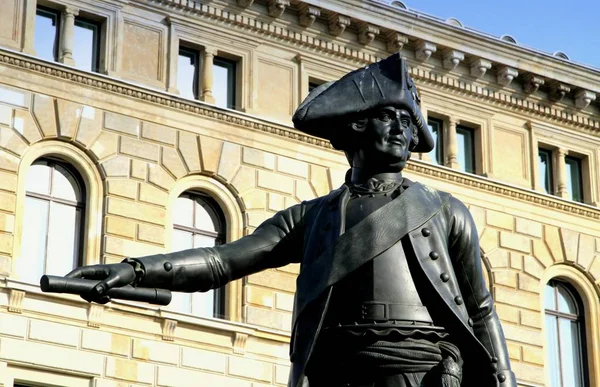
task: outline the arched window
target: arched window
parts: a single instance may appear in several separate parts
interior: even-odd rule
[[[547,368],[550,373],[550,387],[588,387],[586,373],[585,333],[583,308],[581,300],[574,288],[564,281],[551,280],[545,287],[545,323],[548,361]]]
[[[225,222],[223,213],[217,203],[210,196],[195,192],[188,191],[179,196],[174,203],[173,218],[172,250],[176,251],[201,247],[210,247],[224,243],[225,239]],[[174,293],[169,309],[204,317],[224,317],[224,298],[223,289],[201,293]]]
[[[58,160],[47,158],[42,158],[34,162],[27,170],[23,222],[23,240],[21,244],[21,258],[19,262],[19,270],[20,278],[26,281],[37,283],[41,275],[46,274],[64,275],[82,263],[83,234],[85,211],[85,187],[79,174],[71,165]]]

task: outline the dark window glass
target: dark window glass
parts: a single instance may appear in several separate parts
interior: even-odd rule
[[[443,158],[442,153],[443,147],[442,143],[443,127],[443,121],[438,119],[430,118],[428,120],[428,126],[432,134],[434,142],[434,149],[430,152],[430,156],[433,164],[439,165],[443,165]]]
[[[217,106],[235,109],[236,92],[235,88],[236,80],[236,61],[231,60],[220,57],[214,57],[213,80],[213,95],[215,99],[215,103]]]
[[[180,47],[179,50],[177,76],[177,86],[182,97],[193,99],[198,99],[198,94],[199,60],[199,52],[200,51],[184,47]]]
[[[58,55],[58,46],[59,42],[58,35],[60,19],[60,14],[58,11],[39,6],[36,8],[35,31],[34,44],[37,57],[50,61],[57,61]]]
[[[81,264],[82,246],[81,239],[84,221],[85,195],[84,185],[77,171],[68,164],[50,159],[40,159],[29,167],[26,182],[26,191],[23,229],[27,231],[27,239],[23,241],[18,271],[21,278],[27,281],[38,282],[41,275],[46,274],[63,275]]]
[[[549,150],[539,148],[538,153],[539,179],[539,185],[544,189],[545,193],[550,194],[554,194],[553,171],[552,166],[552,152]]]
[[[457,160],[461,170],[465,172],[471,173],[475,173],[475,167],[474,142],[474,130],[463,126],[456,126],[457,137],[457,141],[458,149]]]
[[[566,283],[552,280],[546,285],[544,298],[548,369],[550,373],[550,387],[584,387],[588,386],[586,379],[585,344],[585,334],[583,309],[581,301],[573,287]]]
[[[315,78],[309,78],[309,85],[308,89],[309,93],[319,86],[325,83],[326,82]]]
[[[172,250],[176,251],[201,247],[210,247],[224,243],[225,237],[225,225],[224,216],[217,203],[211,197],[197,193],[188,192],[183,194],[175,201],[173,215],[173,223]],[[188,313],[204,317],[224,317],[224,296],[223,288],[203,293],[174,293],[169,309],[184,313]]]
[[[569,156],[566,156],[565,160],[566,166],[566,176],[567,190],[569,194],[570,199],[577,202],[583,202],[582,170],[581,159]]]
[[[75,62],[75,66],[80,69],[88,71],[98,72],[99,66],[100,35],[101,27],[100,23],[88,20],[77,16],[74,23],[74,37],[73,58]]]

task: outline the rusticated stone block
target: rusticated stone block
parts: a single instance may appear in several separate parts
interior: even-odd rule
[[[510,324],[503,324],[504,333],[506,338],[511,341],[534,345],[542,347],[544,342],[541,334],[541,330],[537,329],[533,329],[521,326]]]
[[[577,258],[579,239],[579,233],[567,229],[561,228],[560,231],[562,241],[565,254],[566,261],[576,262]]]
[[[522,348],[520,344],[509,342],[507,342],[507,347],[509,355],[510,360],[521,360],[521,348]]]
[[[165,190],[165,191],[169,191],[175,182],[174,178],[160,166],[156,164],[148,164],[148,181],[157,186]]]
[[[272,364],[252,359],[234,356],[229,356],[229,366],[228,368],[229,374],[256,380],[261,380],[267,382],[272,382]]]
[[[543,265],[533,257],[531,256],[525,256],[524,259],[524,271],[528,274],[538,279],[540,279],[543,275],[543,273],[545,269]]]
[[[540,299],[539,294],[525,292],[506,288],[499,286],[493,288],[494,294],[494,299],[496,302],[511,305],[518,305],[525,308],[535,311],[540,311]]]
[[[149,122],[142,122],[141,137],[146,139],[155,141],[170,145],[175,145],[176,141],[176,131],[172,128],[157,124]]]
[[[270,308],[274,308],[274,298],[275,292],[271,289],[267,289],[257,286],[244,286],[245,295],[245,299],[248,303]]]
[[[42,136],[36,124],[28,111],[18,110],[18,108],[15,112],[12,125],[14,130],[21,134],[25,138],[30,145],[40,140]]]
[[[563,253],[561,239],[558,227],[544,225],[544,240],[556,262],[561,262],[565,260]]]
[[[84,329],[82,333],[81,347],[84,349],[107,353],[120,356],[128,356],[131,348],[131,340],[128,336],[99,331],[98,330]]]
[[[323,196],[329,193],[331,189],[328,178],[327,169],[324,167],[314,165],[310,165],[310,176],[309,180],[314,190],[318,196]]]
[[[253,284],[262,286],[274,289],[286,291],[291,293],[295,292],[296,285],[295,276],[284,273],[271,270],[266,270],[249,276],[247,277],[248,284]]]
[[[543,234],[543,229],[541,223],[522,218],[516,218],[516,231],[519,233],[531,236],[537,238],[542,238]]]
[[[287,157],[278,156],[277,161],[277,171],[283,173],[307,179],[309,172],[309,167],[307,163],[302,161],[295,160]]]
[[[493,283],[502,285],[513,288],[517,288],[517,273],[513,271],[509,270],[499,270],[493,272]]]
[[[294,295],[290,294],[278,292],[276,293],[275,294],[275,308],[281,310],[285,311],[292,312],[294,307]]]
[[[58,134],[56,123],[55,110],[55,99],[48,96],[35,93],[33,101],[33,114],[38,123],[44,137],[56,137]]]
[[[252,383],[248,380],[244,380],[222,375],[173,367],[159,366],[158,369],[158,373],[157,386],[162,387],[198,387],[198,381],[201,380],[203,385],[208,386],[246,387],[252,387]]]
[[[0,190],[0,210],[13,214],[14,214],[15,210],[16,195],[12,193],[2,192]]]
[[[153,186],[149,184],[144,183],[140,183],[139,200],[147,203],[154,204],[162,206],[167,206],[168,202],[168,194],[164,191]]]
[[[116,256],[125,257],[131,257],[157,254],[163,252],[161,247],[140,242],[123,239],[112,236],[105,236],[105,252]]]
[[[591,264],[589,269],[588,272],[593,276],[596,281],[600,281],[600,254],[597,254]]]
[[[228,142],[224,142],[218,168],[218,173],[221,177],[227,181],[231,181],[231,180],[240,166],[241,164],[241,146]]]
[[[302,180],[295,180],[295,197],[301,201],[304,200],[309,200],[317,197],[316,193],[313,190],[309,182]]]
[[[502,321],[511,322],[516,324],[519,323],[519,309],[512,305],[500,304],[496,303],[495,306],[498,315]]]
[[[140,223],[138,225],[138,229],[137,236],[138,240],[144,241],[161,245],[164,245],[165,231],[164,227],[157,226]]]
[[[0,125],[9,126],[10,126],[12,121],[13,115],[13,110],[10,106],[2,105],[0,103]]]
[[[181,178],[187,174],[187,170],[179,154],[176,149],[165,147],[161,147],[161,165],[170,173],[177,178]]]
[[[534,364],[543,366],[545,362],[543,350],[541,347],[535,347],[523,346],[523,351],[522,353],[523,357],[523,361]]]
[[[101,160],[117,153],[118,143],[118,135],[113,133],[105,132],[101,132],[100,136],[98,137],[90,148],[92,152],[97,158]]]
[[[128,177],[129,173],[130,159],[126,157],[121,155],[117,155],[101,163],[101,166],[104,172],[106,177]]]
[[[58,131],[58,136],[65,138],[72,139],[76,132],[82,111],[82,106],[66,100],[58,99],[57,102],[58,124],[59,122]]]
[[[203,172],[213,174],[217,172],[223,144],[223,141],[210,137],[204,136],[200,136],[200,153],[202,162]]]
[[[11,214],[1,213],[0,214],[0,231],[2,231],[6,233],[13,233],[14,231],[14,226],[15,216]]]
[[[27,149],[28,145],[17,133],[10,129],[5,127],[0,127],[0,147],[8,150],[21,156],[25,151]]]
[[[147,176],[147,167],[148,163],[147,162],[135,159],[131,159],[130,172],[130,176],[133,178],[146,181]]]
[[[514,362],[510,364],[513,371],[516,375],[519,375],[519,379],[528,382],[541,386],[544,385],[546,374],[544,371],[544,367],[536,365],[533,365],[522,362]]]
[[[294,191],[294,180],[290,177],[263,170],[259,170],[257,182],[259,187],[269,190],[276,191],[292,195]]]
[[[28,319],[24,317],[11,314],[2,313],[0,316],[0,334],[4,335],[17,337],[24,338],[26,334],[28,325]]]
[[[537,239],[533,239],[533,256],[537,259],[546,267],[548,267],[554,264],[554,260],[544,241]]]
[[[107,179],[107,190],[110,195],[114,195],[134,200],[137,199],[138,191],[138,182],[128,179]]]
[[[107,357],[105,371],[106,377],[134,382],[150,384],[154,382],[154,365],[150,363],[133,361],[129,360],[110,357]]]
[[[246,306],[245,309],[246,309],[247,323],[258,325],[289,332],[291,330],[292,314],[287,312],[283,312],[251,306]]]
[[[579,238],[579,246],[577,260],[577,264],[585,270],[587,270],[593,259],[595,254],[595,241],[593,237],[585,234],[581,234]]]
[[[331,185],[333,189],[340,187],[344,182],[345,180],[346,170],[342,170],[329,168],[328,170],[329,178]]]
[[[173,344],[148,340],[144,340],[133,338],[133,347],[132,356],[134,359],[138,359],[148,361],[148,360],[158,362],[174,364],[178,364],[179,360],[179,347]]]
[[[17,157],[1,149],[0,150],[0,169],[16,172],[18,168],[19,160]]]
[[[13,235],[11,234],[0,234],[0,253],[8,254],[12,254],[13,246]]]
[[[526,310],[521,310],[520,313],[520,324],[526,326],[534,328],[541,329],[541,322],[543,318],[542,314],[539,313]]]
[[[136,223],[131,220],[119,217],[114,217],[108,216],[104,219],[106,219],[106,233],[121,236],[131,239],[135,238],[136,232]]]
[[[500,246],[504,248],[515,250],[526,253],[531,253],[531,240],[527,237],[520,235],[502,231],[500,234]]]
[[[274,193],[268,193],[268,209],[272,211],[279,211],[284,209],[284,196]]]
[[[160,207],[127,201],[111,197],[107,198],[107,213],[146,222],[160,225],[164,225],[165,221],[165,209]]]
[[[238,171],[231,181],[231,185],[239,192],[242,193],[255,187],[256,185],[256,169],[246,166],[242,166]]]
[[[508,214],[490,210],[487,210],[486,215],[486,223],[491,226],[508,230],[513,230],[514,220],[513,216]]]
[[[104,112],[104,127],[107,129],[134,136],[138,136],[140,131],[140,120],[136,119],[132,117],[111,112]]]
[[[93,141],[98,137],[102,129],[102,112],[90,106],[83,105],[81,113],[81,117],[79,121],[79,127],[76,135],[75,140],[85,146],[86,148],[90,146]]]
[[[36,320],[31,320],[29,330],[29,339],[32,340],[74,347],[78,347],[80,333],[80,329],[74,326],[46,321]]]
[[[0,102],[28,109],[30,105],[31,97],[31,93],[23,90],[2,85],[0,88]]]
[[[145,141],[133,138],[122,136],[120,140],[120,144],[119,149],[121,153],[135,157],[145,159],[151,161],[158,161],[159,146],[155,144]]]
[[[7,191],[16,192],[17,188],[17,175],[12,173],[1,171],[0,172],[0,189]]]
[[[266,192],[256,189],[248,191],[241,196],[243,202],[246,209],[266,209],[267,194]],[[231,183],[237,188],[235,180]]]
[[[254,148],[250,148],[244,147],[242,153],[242,162],[250,165],[262,168],[273,170],[275,167],[275,155]]]
[[[226,367],[227,357],[223,354],[214,351],[210,351],[186,347],[182,347],[182,351],[181,366],[186,367],[211,371],[221,373],[225,373]]]
[[[199,148],[198,143],[198,137],[195,135],[187,132],[179,131],[178,134],[178,148],[183,158],[184,163],[187,167],[188,171],[192,172],[201,171],[200,156]]]
[[[275,383],[278,384],[287,385],[290,371],[290,367],[289,366],[279,365],[277,364],[273,367],[275,367]]]
[[[537,293],[539,293],[540,289],[540,281],[536,278],[528,275],[524,273],[518,273],[518,288],[521,290]]]
[[[499,232],[496,230],[488,227],[483,229],[480,239],[480,246],[484,254],[486,254],[491,251],[497,248],[499,243]]]

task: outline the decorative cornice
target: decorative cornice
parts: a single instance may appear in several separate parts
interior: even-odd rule
[[[415,50],[415,56],[418,61],[424,62],[428,60],[432,54],[436,52],[437,46],[430,42],[423,41],[419,41],[416,45]]]
[[[359,42],[364,45],[367,45],[371,43],[377,35],[379,35],[380,31],[378,27],[364,23],[359,26],[358,39]]]
[[[386,37],[386,45],[387,51],[394,53],[402,50],[403,46],[407,44],[409,41],[408,37],[402,34],[395,32],[390,32]]]
[[[443,67],[448,70],[451,70],[455,68],[464,60],[465,56],[463,52],[457,50],[449,49],[444,52],[443,57]]]
[[[268,5],[267,7],[269,16],[274,17],[272,18],[277,18],[281,16],[285,10],[290,5],[290,1],[288,0],[268,0]]]
[[[79,84],[83,86],[117,94],[126,97],[172,109],[238,126],[271,134],[326,149],[333,149],[329,141],[313,137],[299,132],[292,128],[275,124],[237,112],[222,109],[197,101],[184,100],[175,96],[157,91],[152,91],[140,86],[134,86],[115,79],[111,79],[87,73],[58,64],[45,62],[14,52],[0,49],[0,64],[18,67],[41,75],[53,77]],[[413,67],[409,70],[416,81],[480,98],[486,99],[495,104],[499,104],[530,113],[539,117],[559,120],[573,125],[583,132],[598,135],[600,131],[600,122],[560,111],[556,109],[477,86],[422,69]],[[593,219],[600,219],[600,210],[550,197],[541,194],[491,181],[476,175],[464,174],[424,163],[417,164],[411,160],[407,165],[408,170],[461,184],[468,187],[498,194]]]
[[[536,76],[532,74],[525,75],[524,92],[527,94],[532,94],[536,92],[541,85],[544,85],[545,81],[543,78]]]
[[[492,65],[491,61],[485,59],[479,58],[477,58],[471,62],[470,69],[470,75],[476,78],[480,78],[484,76],[487,71],[491,69]]]
[[[314,22],[321,14],[320,8],[312,6],[302,3],[299,7],[299,24],[303,27],[311,27]]]
[[[513,80],[513,79],[517,77],[519,73],[516,69],[506,66],[502,66],[498,69],[497,76],[497,83],[503,86],[508,86]]]
[[[334,36],[340,36],[344,31],[350,24],[351,22],[350,18],[344,16],[336,13],[332,13],[329,17],[329,22],[328,26],[330,34]]]

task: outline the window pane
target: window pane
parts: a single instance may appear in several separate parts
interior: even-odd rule
[[[48,195],[50,194],[50,181],[51,169],[46,162],[41,161],[31,165],[27,171],[26,191],[31,192]]]
[[[173,216],[173,224],[179,225],[193,227],[193,210],[194,202],[189,197],[183,196],[178,198],[175,202]]]
[[[99,30],[99,26],[95,23],[78,18],[75,19],[73,57],[77,68],[88,71],[98,71]]]
[[[172,292],[172,299],[170,303],[166,308],[166,309],[183,313],[192,313],[191,306],[191,300],[192,294],[188,293]]]
[[[560,351],[563,379],[564,386],[577,387],[582,386],[580,373],[581,367],[580,360],[579,331],[577,328],[577,324],[567,319],[559,318]]]
[[[203,247],[211,247],[215,246],[215,238],[199,234],[195,234],[197,235],[194,235],[194,248]]]
[[[539,149],[538,155],[539,175],[539,185],[543,188],[545,193],[549,194],[553,194],[552,162],[552,154],[550,150]]]
[[[174,229],[173,234],[172,251],[179,251],[189,249],[193,247],[193,234],[189,232]]]
[[[235,107],[235,62],[221,58],[214,58],[213,77],[213,94],[216,106],[234,109]]]
[[[198,70],[199,55],[197,51],[185,48],[180,48],[178,59],[177,78],[177,86],[181,96],[186,98],[193,99],[197,99]]]
[[[213,317],[214,313],[214,289],[204,293],[194,293],[191,300],[192,302],[192,309],[191,313],[198,316],[207,317]]]
[[[562,285],[556,286],[557,291],[558,311],[565,313],[574,314],[578,314],[577,307],[573,298],[572,294]]]
[[[35,27],[35,42],[34,44],[37,57],[50,61],[55,61],[57,60],[58,30],[59,17],[58,12],[38,8],[36,12]]]
[[[52,184],[52,196],[58,198],[75,202],[80,202],[82,200],[79,188],[75,178],[67,169],[59,165],[55,165],[54,173],[52,175],[53,179]]]
[[[23,221],[23,229],[24,231],[22,240],[21,257],[17,262],[17,271],[23,281],[38,283],[40,278],[44,273],[46,244],[49,201],[26,197]]]
[[[567,156],[565,159],[566,166],[567,182],[567,190],[569,194],[569,198],[574,201],[583,202],[582,187],[581,160],[576,158]]]
[[[557,309],[555,295],[555,289],[554,287],[550,285],[546,285],[545,288],[544,301],[545,309],[550,310],[556,311]]]
[[[559,350],[558,343],[558,334],[556,317],[548,315],[545,316],[546,339],[548,363],[546,368],[550,374],[550,387],[561,387],[560,376]]]
[[[443,165],[442,158],[442,132],[441,134],[442,126],[442,121],[437,120],[433,119],[429,119],[428,126],[432,134],[433,138],[434,148],[429,154],[433,164],[439,165]]]
[[[474,173],[474,166],[473,137],[473,130],[463,127],[456,127],[457,135],[458,151],[457,160],[462,171],[470,173]]]
[[[47,256],[46,271],[47,274],[63,275],[69,272],[76,266],[78,254],[78,240],[80,220],[79,213],[74,206],[70,206],[52,202],[50,206],[50,220],[48,230]]]
[[[201,230],[218,232],[218,225],[213,220],[210,213],[205,208],[202,204],[203,200],[201,198],[195,205],[195,222],[194,227]]]

